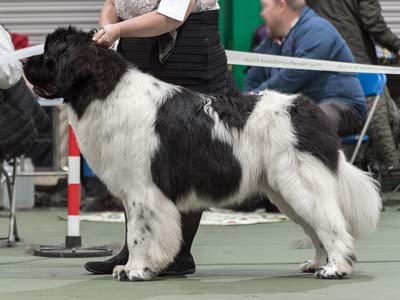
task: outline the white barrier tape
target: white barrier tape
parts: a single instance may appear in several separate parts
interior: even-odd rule
[[[228,61],[229,64],[238,65],[251,66],[266,67],[283,68],[304,70],[323,71],[343,72],[366,73],[400,74],[400,68],[392,67],[359,64],[330,61],[307,59],[264,54],[245,52],[226,50]]]
[[[51,99],[46,99],[39,97],[37,100],[41,106],[57,106],[63,104],[63,98]]]
[[[0,64],[15,60],[19,60],[22,59],[41,54],[44,52],[44,44],[40,44],[40,45],[35,46],[18,50],[16,51],[1,55],[0,58]]]
[[[44,43],[39,45],[22,49],[11,52],[0,56],[0,64],[12,60],[18,60],[26,58],[37,55],[43,54],[44,50]],[[57,106],[63,104],[63,100],[62,98],[54,99],[46,99],[39,97],[37,100],[41,106]]]
[[[383,66],[369,65],[350,63],[332,61],[308,59],[273,55],[226,50],[226,54],[228,59],[228,64],[250,66],[269,67],[319,71],[347,72],[362,73],[375,73],[396,74],[400,74],[400,68]],[[32,56],[42,54],[44,51],[44,43],[33,47],[26,48],[9,53],[0,56],[0,64],[12,60],[20,60]]]

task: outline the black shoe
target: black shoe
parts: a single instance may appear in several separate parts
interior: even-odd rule
[[[121,252],[107,260],[103,261],[95,261],[89,262],[84,265],[84,268],[88,271],[95,274],[112,274],[113,270],[116,265],[124,265],[127,263],[128,259],[128,251],[124,251],[122,248]]]
[[[196,269],[195,263],[192,254],[187,254],[189,255],[182,256],[178,256],[176,257],[174,262],[173,262],[164,270],[159,273],[158,276],[175,276],[186,275],[195,273]]]
[[[84,265],[84,268],[88,271],[94,274],[112,274],[113,270],[116,265],[125,265],[128,260],[128,256],[121,251],[120,253],[113,257],[105,261],[97,261],[89,262]],[[175,276],[193,274],[196,270],[195,264],[192,255],[187,256],[177,256],[174,262],[169,265],[165,270],[159,273],[159,276]]]
[[[94,274],[112,274],[112,270],[113,271],[115,266],[120,265],[125,265],[128,261],[129,253],[128,249],[125,244],[124,246],[118,254],[104,261],[90,261],[85,264],[85,269],[90,272]]]

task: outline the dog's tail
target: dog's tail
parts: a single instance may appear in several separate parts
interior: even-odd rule
[[[382,205],[382,200],[380,195],[378,182],[372,178],[369,174],[348,163],[342,151],[340,151],[338,171],[339,188],[339,203],[343,214],[350,228],[349,229],[350,234],[355,238],[359,238],[367,235],[373,232],[376,228],[380,217],[380,213]]]

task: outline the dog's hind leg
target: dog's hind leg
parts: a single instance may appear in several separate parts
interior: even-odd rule
[[[266,188],[267,194],[269,198],[280,210],[283,213],[296,223],[301,226],[304,231],[310,238],[312,242],[315,249],[315,254],[314,258],[306,261],[299,266],[299,267],[302,272],[313,273],[319,268],[327,264],[328,258],[326,251],[322,243],[312,227],[302,218],[297,214],[294,211],[291,206],[286,203],[283,199],[282,196],[275,192],[270,188]]]
[[[328,255],[328,264],[316,270],[315,276],[319,278],[330,279],[341,279],[352,273],[355,260],[353,238],[348,231],[348,225],[339,206],[336,175],[328,169],[318,160],[306,154],[301,155],[297,153],[294,160],[290,162],[290,156],[286,156],[287,161],[282,161],[276,160],[277,164],[274,165],[274,173],[269,177],[270,183],[274,190],[281,194],[284,200],[301,219],[305,220],[312,228],[322,243]]]
[[[129,280],[134,281],[148,280],[157,275],[161,270],[169,265],[174,259],[180,248],[181,240],[181,225],[179,212],[175,204],[164,196],[156,186],[147,186],[143,190],[139,191],[130,192],[125,203],[127,215],[127,243],[129,251],[129,256],[128,263],[124,266],[115,266],[113,273],[113,277],[121,281]]]

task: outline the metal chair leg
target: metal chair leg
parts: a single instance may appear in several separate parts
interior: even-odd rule
[[[15,233],[15,217],[16,203],[15,199],[16,191],[16,186],[17,166],[17,159],[13,159],[13,167],[12,188],[12,192],[10,196],[9,195],[10,203],[10,209],[9,230],[7,246],[11,247],[15,245],[16,238]]]
[[[0,163],[0,172],[4,175],[6,184],[7,190],[9,197],[11,196],[12,192],[12,184],[8,173],[5,169],[2,163]]]
[[[357,144],[355,149],[350,160],[350,163],[353,164],[361,147],[363,140],[364,137],[368,129],[369,125],[371,121],[377,106],[380,98],[380,94],[379,96],[378,94],[374,100],[373,105],[370,111],[362,129],[362,131],[359,137],[358,138]]]
[[[17,161],[15,158],[13,161],[13,174],[11,179],[1,161],[0,166],[0,172],[3,176],[4,174],[10,204],[9,223],[9,230],[7,238],[1,238],[7,240],[7,246],[11,247],[14,246],[16,241],[19,241],[16,225],[16,219],[15,215],[16,205],[15,197],[16,193],[16,187],[17,165]]]
[[[391,193],[384,201],[385,202],[392,200],[392,199],[396,193],[400,190],[400,185],[399,183]]]

